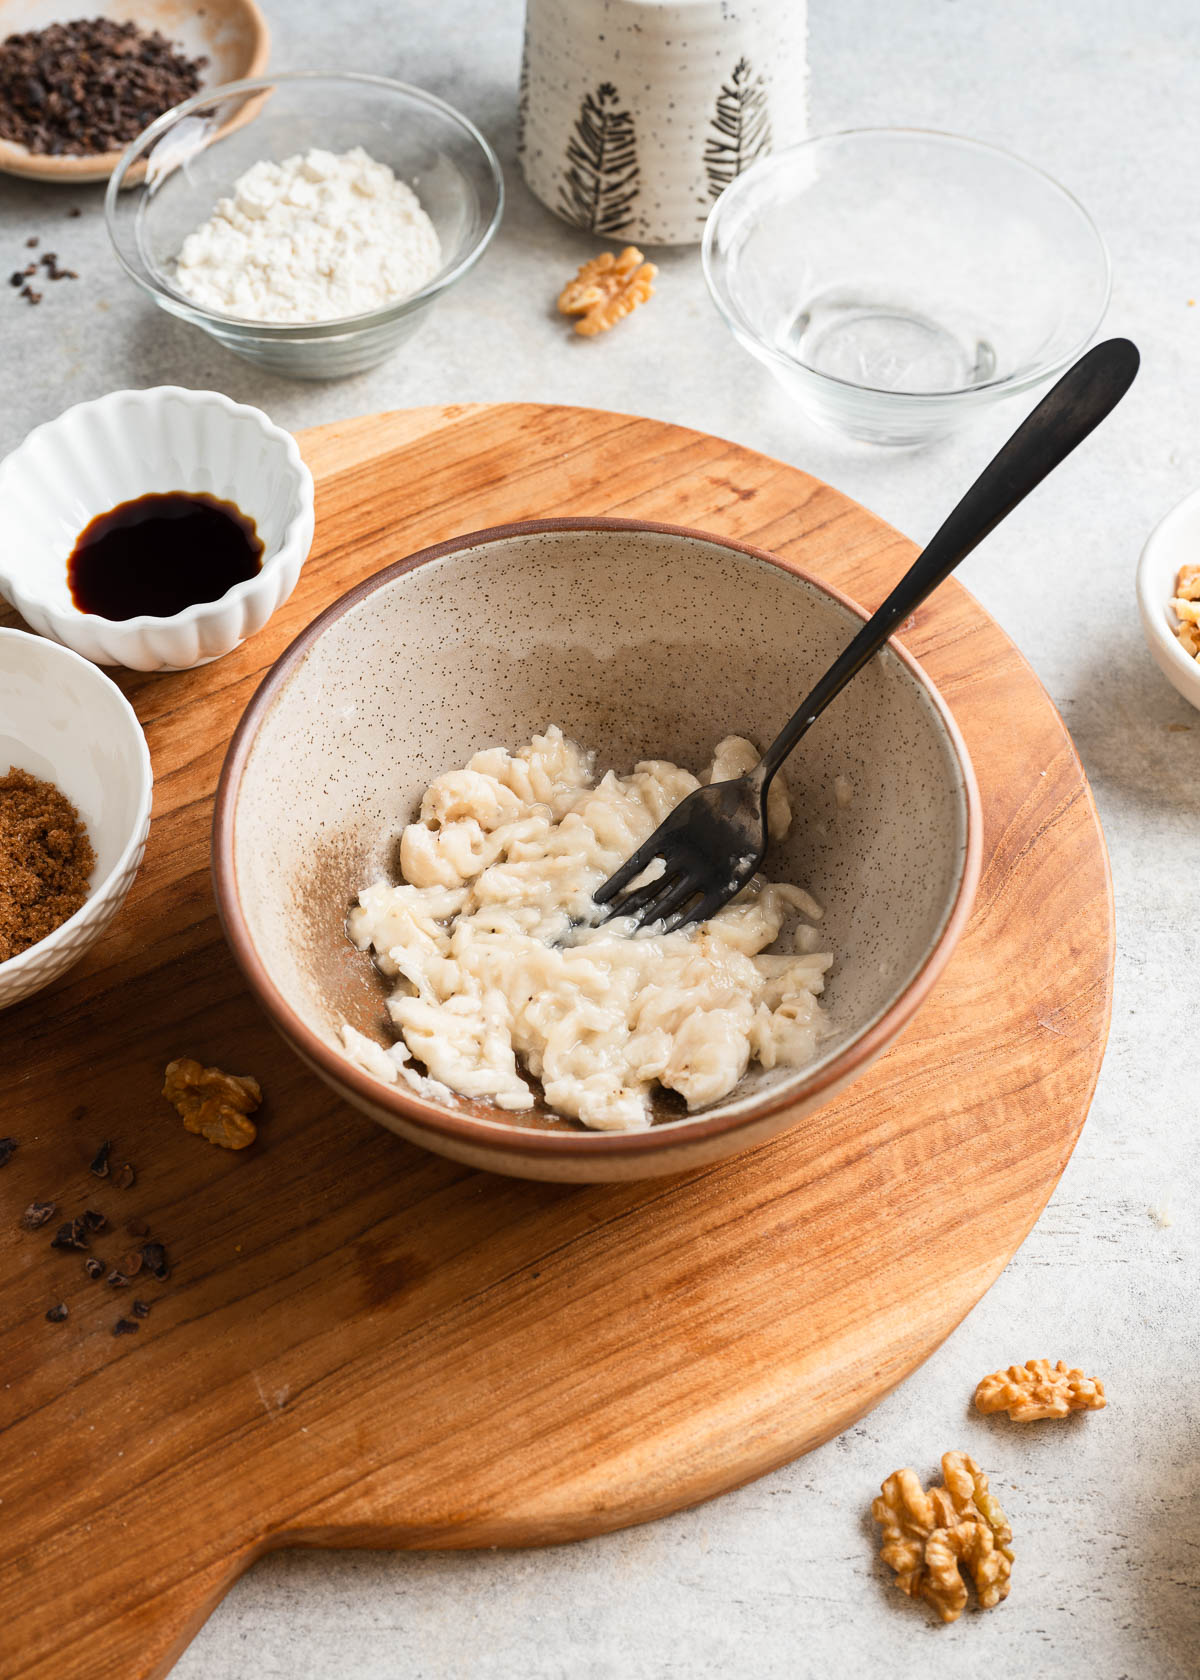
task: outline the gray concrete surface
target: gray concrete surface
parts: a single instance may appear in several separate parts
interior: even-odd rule
[[[1132,590],[1135,556],[1151,526],[1200,476],[1200,247],[1196,235],[1200,108],[1200,6],[1181,0],[810,0],[813,129],[891,122],[946,128],[1007,144],[1045,166],[1091,207],[1112,246],[1116,280],[1108,327],[1131,334],[1144,351],[1144,373],[1116,420],[967,564],[965,579],[1028,655],[1067,719],[1094,784],[1112,852],[1120,927],[1112,1040],[1091,1120],[1051,1205],[998,1284],[938,1354],[857,1428],[787,1469],[699,1511],[589,1544],[509,1555],[282,1554],[261,1562],[231,1593],[175,1669],[175,1680],[452,1680],[837,1677],[853,1674],[1177,1680],[1200,1673],[1197,1063],[1200,968],[1200,718],[1164,684],[1142,647]],[[432,9],[407,0],[273,0],[274,65],[368,67],[444,92],[483,125],[505,159],[511,206],[492,253],[393,364],[341,386],[307,387],[266,380],[136,297],[108,255],[96,191],[75,195],[86,216],[67,222],[63,195],[10,181],[0,183],[0,254],[10,267],[33,230],[83,277],[49,288],[39,310],[0,294],[0,449],[71,402],[119,386],[169,381],[223,389],[296,426],[391,406],[469,399],[551,399],[639,411],[711,429],[807,467],[923,538],[1022,410],[1012,405],[926,453],[877,454],[811,430],[715,318],[693,253],[667,255],[653,312],[603,343],[571,342],[550,310],[552,292],[586,246],[529,199],[512,164],[521,0],[454,0]],[[904,1462],[928,1472],[953,1443],[980,1453],[1014,1521],[1020,1552],[1010,1601],[944,1629],[887,1584],[864,1511],[882,1476]],[[967,1417],[972,1383],[999,1361],[1063,1353],[1109,1380],[1108,1412],[1024,1433]]]

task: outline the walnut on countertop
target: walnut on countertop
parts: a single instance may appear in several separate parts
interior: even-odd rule
[[[233,1076],[213,1067],[205,1067],[192,1057],[173,1060],[166,1068],[163,1095],[176,1107],[187,1129],[224,1148],[241,1149],[252,1143],[257,1135],[255,1124],[247,1117],[261,1105],[262,1093],[257,1081],[247,1076]]]
[[[1105,1409],[1106,1400],[1103,1383],[1097,1379],[1089,1379],[1077,1368],[1067,1368],[1061,1359],[1053,1367],[1047,1359],[1028,1361],[991,1374],[979,1383],[975,1396],[976,1409],[984,1415],[1007,1410],[1012,1421],[1021,1423],[1066,1416],[1075,1411]]]
[[[989,1487],[987,1476],[966,1453],[950,1452],[942,1457],[944,1486],[924,1490],[913,1469],[898,1470],[882,1484],[881,1495],[872,1503],[872,1514],[883,1530],[882,1557],[896,1573],[896,1585],[912,1598],[924,1597],[933,1604],[945,1624],[956,1620],[967,1603],[967,1586],[961,1571],[964,1564],[973,1581],[981,1608],[992,1608],[1008,1596],[1013,1557],[1011,1527]]]
[[[575,279],[567,283],[559,295],[558,308],[561,314],[581,316],[575,323],[575,331],[584,336],[592,336],[608,330],[654,294],[653,281],[658,273],[655,265],[644,262],[643,252],[630,245],[615,256],[610,252],[604,252],[581,266]]]

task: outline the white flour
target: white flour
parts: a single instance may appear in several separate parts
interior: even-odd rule
[[[436,273],[442,260],[438,235],[413,190],[358,146],[342,155],[314,148],[280,162],[258,161],[234,185],[232,196],[219,200],[211,218],[185,238],[177,261],[176,282],[181,292],[207,309],[260,321],[315,323],[363,313],[413,294]]]

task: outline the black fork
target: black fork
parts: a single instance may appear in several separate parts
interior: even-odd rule
[[[595,902],[609,910],[606,918],[632,916],[635,928],[662,921],[668,930],[709,918],[747,884],[763,862],[767,846],[766,797],[772,778],[815,720],[884,644],[896,628],[1021,501],[1092,432],[1122,398],[1136,375],[1140,354],[1129,340],[1116,338],[1094,347],[1064,374],[983,471],[906,574],[820,680],[753,769],[742,776],[700,788],[685,798],[619,869],[594,893]],[[657,859],[662,866],[651,880],[628,889]]]

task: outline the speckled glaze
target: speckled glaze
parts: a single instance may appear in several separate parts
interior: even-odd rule
[[[564,219],[607,238],[686,246],[699,241],[708,212],[725,186],[759,157],[805,137],[807,0],[587,0],[528,0],[519,101],[518,152],[527,183],[538,198]]]
[[[893,646],[869,666],[807,736],[786,768],[798,816],[787,842],[771,849],[771,876],[805,885],[825,907],[823,930],[836,957],[825,997],[833,1030],[819,1059],[804,1070],[751,1071],[731,1099],[689,1118],[667,1108],[645,1134],[595,1134],[542,1110],[516,1117],[464,1098],[442,1107],[373,1080],[343,1057],[336,1033],[341,1018],[388,1044],[383,982],[345,937],[344,914],[363,884],[392,868],[396,840],[432,777],[487,745],[516,746],[551,720],[620,769],[653,755],[700,767],[720,737],[737,730],[764,744],[859,625],[860,610],[813,579],[763,552],[679,528],[626,520],[566,519],[503,527],[430,548],[376,575],[322,614],[277,662],[245,714],[228,753],[218,794],[213,853],[218,907],[233,950],[272,1019],[303,1058],[342,1095],[409,1140],[477,1166],[523,1176],[589,1181],[670,1173],[741,1150],[795,1122],[861,1072],[897,1034],[929,990],[964,927],[978,875],[981,831],[974,777],[953,720],[917,665]]]

